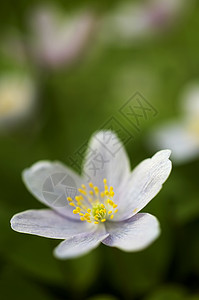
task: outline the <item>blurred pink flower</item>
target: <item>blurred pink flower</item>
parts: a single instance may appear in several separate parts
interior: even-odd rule
[[[95,19],[94,14],[90,11],[82,11],[67,15],[55,8],[49,7],[41,7],[32,12],[30,19],[30,27],[31,31],[30,40],[30,48],[33,56],[39,64],[54,68],[60,67],[63,65],[69,65],[79,58],[85,48],[88,44],[95,27]]]
[[[96,17],[92,10],[83,10],[70,13],[67,14],[56,7],[50,6],[40,6],[30,11],[32,12],[28,15],[27,28],[27,34],[25,37],[13,28],[4,38],[1,48],[5,54],[21,63],[29,61],[28,59],[42,67],[55,69],[63,66],[67,66],[73,63],[79,59],[88,45],[96,28]]]
[[[129,43],[134,42],[137,40],[146,40],[151,37],[167,29],[176,23],[181,16],[186,12],[187,12],[187,8],[191,7],[192,1],[188,3],[184,0],[149,0],[144,2],[139,3],[123,3],[118,5],[115,10],[111,13],[107,15],[104,21],[105,24],[103,33],[105,38],[109,41],[119,43],[125,42]]]

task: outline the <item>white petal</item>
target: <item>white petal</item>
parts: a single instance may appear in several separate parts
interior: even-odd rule
[[[163,148],[167,148],[171,149],[172,153],[172,158],[175,163],[182,163],[190,160],[198,156],[199,154],[199,148],[198,141],[195,139],[193,137],[187,129],[186,126],[187,124],[184,122],[173,122],[159,128],[153,131],[149,138],[149,143],[154,149],[154,146],[159,149]]]
[[[42,209],[40,210],[30,210],[14,215],[11,221],[11,225],[12,229],[18,232],[32,234],[45,237],[59,239],[65,239],[72,236],[91,231],[94,225],[92,225],[86,222],[74,221],[62,216],[50,209]]]
[[[140,213],[125,221],[121,222],[107,222],[106,228],[109,235],[106,239],[102,241],[105,245],[118,248],[125,251],[138,251],[143,249],[150,245],[158,236],[160,232],[159,223],[157,219],[153,216],[149,214],[144,213]]]
[[[94,185],[98,186],[100,190],[104,189],[103,179],[106,178],[109,186],[114,186],[114,193],[117,189],[127,177],[130,173],[130,165],[128,157],[124,148],[122,144],[116,135],[111,131],[100,131],[93,136],[89,144],[83,169],[84,175],[87,179],[93,181]]]
[[[67,167],[59,162],[54,162],[42,161],[33,165],[31,168],[24,170],[23,175],[23,179],[25,184],[30,192],[39,200],[46,205],[52,208],[57,211],[61,214],[69,217],[75,219],[79,219],[78,216],[72,213],[73,208],[68,204],[67,197],[72,197],[73,199],[78,192],[76,188],[79,188],[83,182],[83,180],[77,174]]]
[[[116,214],[114,220],[124,220],[134,215],[144,207],[148,204],[149,201],[153,199],[160,190],[163,184],[169,176],[172,167],[171,162],[169,159],[171,152],[170,150],[163,150],[158,152],[151,158],[145,160],[138,165],[133,171],[127,181],[124,188],[123,192],[120,196],[120,201],[118,206],[118,214]]]
[[[108,236],[103,225],[101,226],[97,225],[95,231],[91,233],[88,233],[72,237],[64,241],[58,245],[55,249],[54,253],[56,257],[62,259],[66,259],[78,257],[83,255],[89,252],[97,247],[103,239],[104,239]]]

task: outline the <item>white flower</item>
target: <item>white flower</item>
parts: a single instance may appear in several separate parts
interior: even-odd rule
[[[28,76],[24,74],[21,74],[14,72],[13,73],[9,72],[0,76],[0,131],[3,131],[12,127],[16,127],[16,123],[17,124],[27,118],[33,111],[35,106],[36,98],[36,88],[33,80]]]
[[[181,109],[182,117],[177,120],[169,122],[163,125],[156,128],[150,133],[149,138],[149,142],[150,146],[158,148],[167,147],[172,150],[172,158],[176,163],[180,163],[187,162],[199,156],[199,84],[193,83],[186,87],[183,93],[181,101]]]
[[[50,238],[64,239],[55,250],[55,256],[59,258],[73,258],[84,254],[97,247],[101,243],[127,251],[136,251],[144,249],[156,239],[160,232],[158,220],[149,213],[138,213],[160,190],[171,172],[170,150],[164,150],[157,153],[151,158],[145,160],[135,168],[133,172],[130,171],[130,164],[125,150],[115,134],[110,131],[99,131],[90,141],[84,164],[82,177],[76,174],[69,168],[58,162],[39,162],[23,172],[23,178],[26,185],[35,197],[51,208],[38,210],[29,210],[15,215],[11,220],[11,228],[19,232],[33,234]],[[116,145],[119,151],[113,155],[114,150]],[[75,186],[79,193],[75,196]],[[88,177],[92,177],[92,182],[88,181]]]

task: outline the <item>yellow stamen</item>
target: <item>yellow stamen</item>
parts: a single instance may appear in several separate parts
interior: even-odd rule
[[[117,213],[118,209],[115,209],[119,206],[113,202],[113,198],[114,194],[112,186],[108,187],[107,180],[108,179],[104,179],[104,191],[100,192],[98,187],[94,186],[92,182],[89,183],[89,188],[84,184],[81,185],[81,188],[78,189],[79,195],[75,196],[74,201],[71,197],[67,197],[70,206],[74,207],[73,213],[79,215],[81,221],[85,221],[89,223],[99,224],[100,223],[106,222],[107,219],[114,219],[114,213]]]

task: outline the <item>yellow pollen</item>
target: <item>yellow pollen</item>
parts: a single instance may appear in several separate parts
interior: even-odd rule
[[[72,211],[73,213],[78,215],[81,221],[85,221],[89,223],[97,224],[106,222],[107,220],[111,220],[114,218],[114,214],[117,213],[118,209],[115,209],[119,206],[113,201],[114,194],[112,185],[109,187],[107,183],[107,179],[104,179],[104,190],[100,192],[99,188],[91,182],[87,186],[83,184],[81,186],[78,190],[79,194],[72,199],[71,197],[67,197],[70,206],[75,207]]]
[[[97,188],[95,185],[94,190],[97,195],[99,192],[98,186]]]
[[[79,189],[78,190],[81,194],[86,195],[87,194],[85,190]]]

